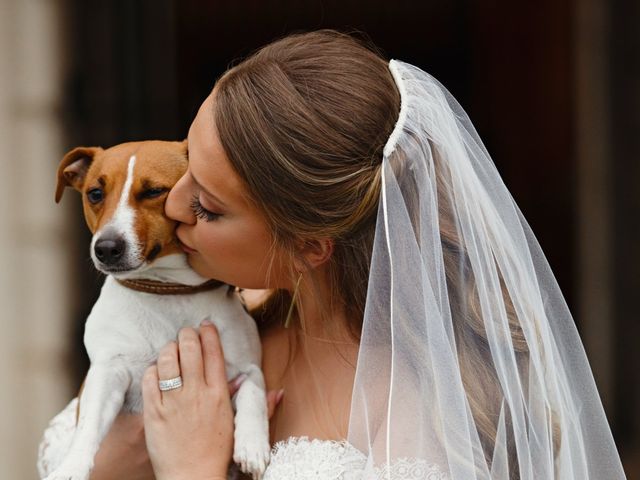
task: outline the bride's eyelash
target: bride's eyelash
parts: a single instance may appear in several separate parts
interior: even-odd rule
[[[194,214],[197,218],[202,219],[208,222],[217,220],[222,214],[215,213],[205,209],[200,202],[198,196],[194,195],[190,203],[190,206]]]

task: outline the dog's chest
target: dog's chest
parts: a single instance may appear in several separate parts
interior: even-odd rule
[[[208,318],[220,327],[238,315],[238,300],[227,295],[225,286],[212,291],[186,295],[155,295],[134,291],[123,287],[108,277],[100,296],[87,320],[84,339],[85,346],[92,364],[117,362],[125,365],[131,376],[131,385],[125,398],[124,411],[140,411],[142,406],[141,391],[141,382],[142,376],[147,367],[156,361],[159,350],[170,341],[176,340],[179,329],[188,326],[197,327],[203,319]]]
[[[132,291],[118,292],[116,296],[109,290],[104,290],[95,305],[87,321],[85,331],[85,343],[90,357],[115,354],[147,354],[148,350],[155,351],[171,340],[175,340],[178,330],[185,326],[196,326],[205,318],[211,316],[213,311],[218,310],[224,315],[224,310],[218,302],[214,292],[207,292],[191,295],[183,295],[161,296]]]

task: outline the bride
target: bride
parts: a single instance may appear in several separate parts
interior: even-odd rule
[[[264,477],[268,479],[302,478],[333,479],[621,479],[624,474],[575,325],[540,247],[463,110],[435,79],[418,68],[399,61],[388,61],[350,36],[327,30],[289,36],[266,46],[223,74],[201,107],[188,133],[190,169],[169,194],[165,212],[180,223],[176,232],[196,272],[246,289],[268,289],[268,297],[255,300],[252,312],[262,331],[264,373],[269,391],[271,460]],[[122,414],[103,443],[91,478],[96,479],[226,479],[233,443],[232,408],[216,329],[205,323],[199,331],[187,330],[161,351],[159,362],[144,374],[144,418]],[[53,420],[44,437],[39,456],[41,475],[55,466],[74,427],[74,401]],[[187,368],[201,373],[181,388],[160,392],[157,381],[174,377]]]

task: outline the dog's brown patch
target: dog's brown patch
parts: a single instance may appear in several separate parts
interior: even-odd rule
[[[164,203],[169,191],[186,171],[188,162],[186,142],[145,141],[120,144],[105,150],[98,147],[79,147],[69,152],[63,159],[58,169],[58,183],[56,191],[56,201],[60,201],[65,187],[70,186],[81,192],[85,221],[93,234],[112,219],[120,200],[127,177],[129,160],[135,154],[136,160],[133,172],[133,181],[127,202],[135,212],[134,228],[144,257],[150,261],[169,254],[182,252],[174,236],[175,222],[164,216]],[[91,203],[87,194],[94,189],[102,190],[103,199],[99,202]],[[149,195],[155,189],[160,189],[162,193]]]

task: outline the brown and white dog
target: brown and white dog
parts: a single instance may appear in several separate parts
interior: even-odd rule
[[[67,454],[61,463],[46,479],[87,480],[99,446],[119,411],[138,412],[142,410],[141,379],[145,369],[156,361],[160,347],[177,337],[180,327],[196,327],[207,317],[217,326],[224,349],[226,369],[229,379],[243,373],[248,376],[234,397],[234,405],[236,409],[234,459],[245,472],[258,479],[263,473],[269,458],[268,424],[264,378],[260,369],[261,351],[256,324],[245,311],[237,294],[226,285],[203,278],[190,269],[174,233],[176,223],[164,216],[164,203],[168,192],[186,170],[188,161],[185,142],[144,141],[121,144],[107,149],[96,147],[79,147],[66,154],[58,167],[56,201],[61,200],[65,187],[72,186],[82,194],[85,219],[92,233],[91,256],[96,268],[107,275],[101,293],[86,322],[84,340],[91,364],[80,395],[80,406],[76,430]]]

